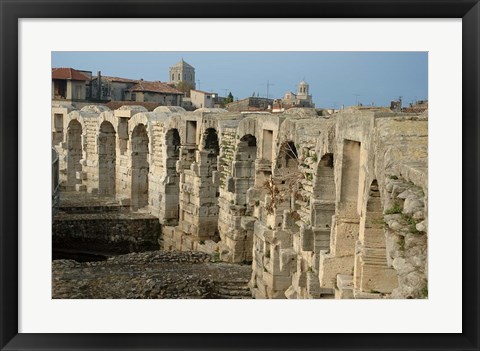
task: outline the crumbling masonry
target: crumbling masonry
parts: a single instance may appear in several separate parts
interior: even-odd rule
[[[254,298],[427,298],[427,203],[428,199],[427,168],[427,114],[392,113],[389,109],[349,108],[328,117],[319,117],[313,109],[291,109],[281,114],[235,113],[219,109],[204,109],[188,112],[178,107],[159,107],[151,113],[139,106],[126,106],[114,111],[101,106],[86,106],[79,111],[66,104],[52,108],[52,140],[59,157],[61,191],[87,192],[110,196],[133,211],[149,213],[160,220],[159,243],[164,250],[201,251],[210,253],[227,262],[252,264],[250,287]]]

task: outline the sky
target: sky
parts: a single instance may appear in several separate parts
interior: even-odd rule
[[[169,76],[169,67],[183,59],[195,68],[197,89],[217,93],[224,96],[231,91],[236,100],[255,95],[266,97],[268,84],[268,98],[281,98],[288,91],[296,92],[298,83],[304,79],[310,86],[310,93],[317,108],[338,108],[357,104],[381,106],[389,106],[391,100],[398,99],[401,95],[404,107],[413,101],[428,99],[428,52],[277,52],[222,52],[218,51],[190,52],[52,52],[52,67],[70,67],[81,70],[91,71],[95,75],[97,71],[101,71],[102,75],[144,80],[168,82]]]

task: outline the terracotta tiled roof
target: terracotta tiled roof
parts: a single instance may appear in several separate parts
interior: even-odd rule
[[[157,81],[153,82],[145,81],[140,81],[139,83],[129,89],[129,91],[136,92],[149,92],[162,93],[182,95],[184,94],[180,91],[167,84]]]
[[[90,80],[90,78],[87,74],[72,68],[52,68],[52,79],[70,80],[85,81]]]
[[[131,79],[119,77],[107,76],[101,76],[101,79],[104,80],[115,82],[126,83],[137,83],[141,81],[139,80]],[[96,76],[92,78],[94,79],[92,80],[97,80],[97,76]]]

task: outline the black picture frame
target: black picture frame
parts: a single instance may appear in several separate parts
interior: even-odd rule
[[[0,113],[0,221],[1,225],[0,242],[0,350],[107,350],[209,350],[216,349],[239,350],[297,349],[308,350],[421,350],[479,350],[479,251],[479,161],[480,132],[479,127],[479,60],[480,6],[477,0],[298,0],[236,0],[139,0],[114,1],[58,0],[0,0],[2,34],[0,45],[1,58]],[[18,332],[18,123],[18,50],[18,19],[23,18],[134,18],[198,18],[209,17],[238,18],[363,18],[462,18],[463,28],[462,40],[463,70],[462,149],[463,214],[462,225],[463,303],[462,320],[463,332],[459,334],[23,334]]]

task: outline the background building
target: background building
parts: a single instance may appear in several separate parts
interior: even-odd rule
[[[285,93],[284,97],[281,99],[277,99],[274,103],[274,108],[280,111],[283,109],[287,109],[293,107],[301,107],[314,108],[315,104],[312,101],[312,95],[309,94],[309,84],[302,80],[298,85],[296,94],[290,91]]]
[[[192,105],[196,108],[213,108],[215,103],[215,98],[217,94],[215,93],[208,92],[197,90],[190,90],[190,98]]]
[[[82,71],[71,68],[52,68],[52,100],[68,100],[72,101],[77,100],[85,100],[90,96],[89,85],[92,74],[90,71]]]
[[[177,85],[181,82],[186,82],[190,84],[193,89],[195,89],[195,68],[189,64],[185,62],[182,58],[178,63],[170,67],[169,74],[170,83]]]
[[[125,91],[125,100],[131,101],[148,102],[157,102],[163,105],[168,106],[180,106],[182,102],[182,98],[184,94],[171,86],[167,84],[163,83],[159,81],[151,82],[142,80],[137,84]]]
[[[139,80],[118,77],[104,76],[101,75],[101,72],[98,72],[96,77],[93,77],[91,83],[92,99],[104,101],[121,101],[125,100],[125,91],[131,88],[139,82]]]

